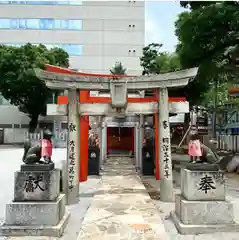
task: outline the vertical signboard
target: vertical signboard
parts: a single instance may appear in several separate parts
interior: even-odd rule
[[[78,176],[79,170],[79,145],[80,147],[79,140],[79,125],[78,108],[79,98],[78,100],[79,92],[76,90],[69,90],[68,93],[68,136],[67,153],[68,181],[67,200],[68,204],[73,204],[78,202],[79,188],[79,180]]]
[[[169,118],[168,94],[168,92],[167,88],[160,88],[159,91],[159,143],[160,165],[160,197],[162,201],[173,201],[173,187],[172,170],[171,147],[170,131]]]

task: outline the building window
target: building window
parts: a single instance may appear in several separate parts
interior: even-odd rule
[[[55,48],[55,47],[64,49],[69,55],[70,56],[81,56],[82,54],[82,52],[83,46],[78,44],[47,44],[41,43],[45,45],[47,49],[50,49]],[[4,43],[4,45],[9,46],[19,47],[24,45],[27,43]],[[39,45],[40,43],[32,43],[32,45]]]
[[[73,1],[46,1],[48,0],[44,1],[22,1],[18,0],[12,1],[4,1],[0,0],[0,4],[18,4],[35,5],[82,5],[82,1],[77,0]]]
[[[18,24],[20,25],[18,25],[20,29],[26,29],[27,24],[27,20],[23,19],[19,19],[19,23]]]
[[[73,44],[64,44],[66,45],[62,45],[62,48],[71,56],[78,56],[82,55],[82,47],[81,45]]]
[[[82,21],[80,20],[69,20],[68,19],[69,23],[68,29],[74,30],[78,30],[82,29]]]
[[[40,29],[44,30],[53,29],[54,29],[54,20],[52,19],[40,19],[39,22]]]
[[[57,29],[69,29],[69,27],[68,20],[55,20],[54,23],[54,28]]]
[[[39,29],[39,23],[38,19],[26,19],[25,22],[26,26],[25,27],[23,26],[24,29]],[[19,23],[19,27],[20,29],[20,25]],[[21,22],[24,23],[24,21]]]
[[[10,28],[11,24],[10,23],[10,19],[1,19],[0,22],[0,28],[5,29],[6,29]]]
[[[17,19],[11,19],[10,22],[10,28],[13,29],[18,29],[18,23]]]
[[[0,19],[0,29],[33,29],[50,30],[54,30],[58,29],[63,30],[81,30],[82,28],[82,20],[76,19],[56,19],[48,18],[50,19],[45,18],[39,19],[2,19],[4,18]]]

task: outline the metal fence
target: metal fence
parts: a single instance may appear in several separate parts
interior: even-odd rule
[[[239,136],[235,135],[218,135],[217,138],[217,149],[228,151],[239,152]]]
[[[60,132],[55,132],[52,139],[53,145],[56,148],[65,148],[67,147],[68,131],[66,130],[64,130]],[[43,131],[38,131],[40,132],[31,133],[27,133],[25,139],[29,139],[32,143],[34,145],[38,144],[42,138],[43,136]],[[93,134],[94,134],[98,135],[98,130],[96,129],[93,129],[89,130],[89,137]]]
[[[217,138],[217,143],[216,148],[220,150],[239,152],[239,135],[218,135]],[[66,148],[67,144],[68,133],[67,130],[59,132],[55,132],[53,138],[53,144],[55,148]],[[26,139],[28,139],[34,144],[40,143],[39,142],[42,137],[43,132],[37,132],[35,133],[27,133]],[[203,136],[202,142],[207,143],[209,140],[208,136]],[[89,137],[90,137],[92,133],[97,134],[97,130],[90,130],[89,133]]]
[[[62,131],[60,132],[55,132],[53,138],[52,137],[53,145],[56,148],[66,148],[67,144],[68,131]],[[42,140],[43,132],[41,131],[33,133],[27,133],[26,138],[27,139],[28,139],[33,143],[31,144],[35,145],[40,142],[41,138]]]

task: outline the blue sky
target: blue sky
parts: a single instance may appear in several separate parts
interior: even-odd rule
[[[146,26],[145,24],[146,30],[146,45],[153,42],[162,43],[163,45],[162,50],[172,52],[175,50],[175,46],[177,43],[177,38],[174,33],[174,23],[177,18],[177,15],[186,10],[180,7],[179,0],[178,2],[174,1],[146,1]]]

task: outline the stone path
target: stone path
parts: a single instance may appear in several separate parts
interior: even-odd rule
[[[135,169],[132,163],[132,159],[124,157],[112,157],[105,163],[105,170],[102,179],[102,184],[96,193],[91,206],[88,210],[82,224],[80,233],[78,240],[82,239],[101,240],[101,239],[108,240],[112,239],[117,240],[127,240],[125,239],[136,240],[144,239],[147,240],[167,240],[168,237],[165,231],[164,226],[157,210],[141,181],[140,177],[136,174]]]

